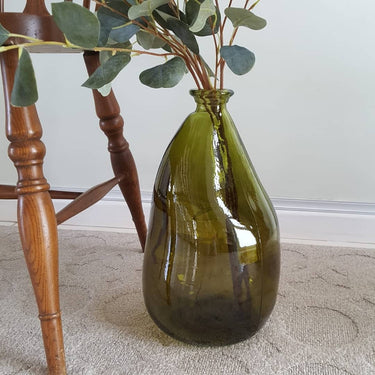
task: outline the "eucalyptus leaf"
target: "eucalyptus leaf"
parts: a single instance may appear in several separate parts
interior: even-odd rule
[[[128,16],[128,12],[131,6],[135,4],[137,2],[128,0],[127,1],[121,0],[106,0],[105,3],[108,7],[99,7],[98,12],[111,12],[113,17],[116,17],[115,14],[121,17],[125,16],[126,17]],[[103,10],[106,9],[106,11]]]
[[[166,29],[170,29],[170,28],[167,22],[169,18],[170,19],[172,19],[179,20],[168,6],[164,5],[163,7],[160,7],[153,12],[153,16],[160,26]],[[165,10],[163,9],[167,10],[167,12],[163,11]],[[164,8],[169,8],[167,9]]]
[[[154,48],[159,48],[163,47],[166,43],[164,40],[149,33],[143,31],[139,31],[137,34],[137,41],[144,49],[148,50]]]
[[[175,57],[165,63],[146,70],[141,73],[139,78],[141,82],[147,86],[154,88],[169,88],[173,87],[178,84],[183,77],[187,68],[183,59],[179,57]]]
[[[176,19],[180,19],[181,21],[186,23],[186,17],[185,13],[180,10],[179,10],[177,6],[171,3],[169,3],[161,6],[156,9],[155,10],[152,15],[159,24],[162,27],[168,29],[168,25],[166,24],[166,20],[171,17]]]
[[[172,53],[172,49],[169,44],[165,44],[162,48],[164,50],[168,52]]]
[[[113,84],[109,83],[105,85],[100,88],[97,89],[100,94],[105,97],[109,95],[112,89],[112,85]]]
[[[87,49],[91,49],[97,46],[99,38],[100,28],[99,21],[96,16],[83,6],[70,2],[62,2],[60,3],[52,3],[52,13],[54,20],[59,28],[65,35],[68,41],[73,44]]]
[[[106,3],[111,9],[103,6],[99,7],[97,12],[97,16],[101,24],[111,28],[123,25],[124,23],[128,22],[127,14],[130,6],[125,3],[121,0],[113,0],[111,1],[107,1]]]
[[[177,19],[170,18],[167,20],[167,24],[170,30],[172,30],[178,38],[180,38],[183,43],[195,54],[199,54],[199,47],[194,34],[189,30],[189,26],[185,23]]]
[[[225,9],[225,15],[229,18],[232,23],[234,27],[244,26],[254,30],[259,30],[264,28],[267,24],[266,20],[262,18],[257,16],[250,11],[243,8],[230,7]]]
[[[215,9],[216,13],[212,16],[208,17],[203,28],[199,31],[194,33],[195,35],[200,36],[210,36],[217,33],[220,25],[221,17],[219,9],[216,6]],[[193,25],[198,16],[200,9],[200,5],[202,2],[202,0],[189,0],[186,4],[186,20],[189,25]]]
[[[170,0],[145,0],[140,4],[132,5],[129,10],[128,15],[128,16],[130,20],[134,20],[140,17],[151,16],[153,11],[157,8],[163,5],[168,3]]]
[[[255,61],[255,56],[252,52],[245,48],[235,45],[231,46],[223,46],[220,50],[221,57],[224,59],[231,71],[237,75],[241,75],[245,74],[251,70],[254,65]]]
[[[156,22],[163,28],[168,29],[168,26],[165,20],[166,19],[170,17],[172,17],[158,10],[156,10],[153,12],[153,16]]]
[[[127,53],[118,53],[111,57],[96,69],[96,71],[81,85],[92,89],[98,89],[109,83],[113,81],[114,79],[119,73],[130,61],[130,55]]]
[[[193,24],[191,25],[189,29],[194,33],[201,31],[205,26],[208,18],[216,14],[216,8],[214,4],[213,0],[204,0],[200,5],[198,13],[195,19]]]
[[[105,46],[108,40],[110,33],[114,27],[118,27],[124,25],[128,22],[127,15],[130,6],[121,0],[110,0],[105,3],[113,9],[102,6],[98,8],[97,14],[100,24],[100,28],[99,45]]]
[[[110,50],[106,50],[104,51],[100,51],[99,54],[100,64],[102,65],[113,56],[113,52]],[[112,44],[111,47],[116,48],[128,49],[130,51],[132,50],[132,44],[129,42],[125,42],[127,43],[122,43]],[[131,55],[130,54],[130,52],[123,52],[122,53]]]
[[[128,41],[140,30],[140,26],[131,23],[127,23],[113,29],[112,29],[109,35],[109,38],[119,43],[127,42]]]
[[[111,48],[122,49],[132,50],[132,43],[129,41],[127,41],[119,43],[111,41],[112,42],[107,45]],[[125,53],[129,53],[131,52],[127,52]],[[125,52],[123,51],[122,51],[120,52]]]
[[[101,47],[106,46],[106,45],[108,42],[109,36],[111,29],[111,28],[103,26],[101,26],[100,29],[98,41],[98,46]]]
[[[33,104],[38,100],[38,96],[36,80],[34,71],[31,59],[28,50],[22,49],[17,68],[15,74],[14,83],[11,95],[11,105],[18,107],[22,107],[29,106]]]
[[[113,55],[112,51],[100,51],[99,53],[99,57],[100,65],[102,65],[112,57]]]
[[[7,30],[0,24],[0,45],[3,45],[9,37],[10,32]]]

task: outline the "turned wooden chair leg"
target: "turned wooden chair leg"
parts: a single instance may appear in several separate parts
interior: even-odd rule
[[[111,155],[111,161],[113,170],[116,176],[123,175],[126,177],[118,184],[131,212],[135,224],[142,248],[143,250],[146,241],[147,229],[142,206],[138,176],[134,160],[130,150],[129,145],[123,135],[124,121],[120,114],[120,108],[112,90],[108,96],[104,97],[96,90],[93,90],[96,112],[100,120],[100,127],[108,138],[108,149]],[[84,52],[84,58],[88,73],[91,75],[97,68],[100,64],[99,59],[99,54],[95,52]]]
[[[18,62],[17,49],[0,54],[3,76],[6,110],[6,133],[10,142],[9,151],[9,156],[14,163],[18,173],[18,182],[16,190],[18,197],[18,223],[23,250],[37,301],[49,373],[55,375],[66,374],[62,329],[59,303],[58,270],[58,244],[56,219],[53,205],[48,191],[49,186],[43,174],[43,161],[45,154],[45,148],[41,140],[42,130],[35,106],[19,108],[12,107],[9,102],[16,67]]]

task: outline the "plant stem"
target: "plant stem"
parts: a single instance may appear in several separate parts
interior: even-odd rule
[[[192,76],[198,89],[201,89],[200,83],[197,77],[196,76],[195,71],[191,68],[190,64],[187,63],[186,60],[185,61],[187,68]]]
[[[236,27],[233,31],[229,44],[230,45],[232,45],[235,37],[238,31],[238,27]],[[249,9],[250,10],[254,8],[259,2],[261,0],[257,0]],[[244,9],[246,9],[248,5],[249,1],[250,0],[246,0],[244,7]]]
[[[227,18],[229,17],[225,16],[223,21],[222,26],[223,30],[224,30],[226,22],[227,22]],[[231,7],[233,0],[230,0],[228,4],[228,7]]]
[[[223,89],[223,79],[224,75],[223,74],[225,63],[224,59],[220,58],[219,62],[216,64],[220,66],[220,88]],[[232,46],[236,35],[238,31],[238,27],[235,27],[233,31],[230,39],[228,45]],[[225,16],[221,27],[221,35],[223,34],[224,28],[228,18],[229,17]],[[253,3],[249,10],[253,9],[259,2],[261,0],[258,0],[254,3]],[[246,0],[245,2],[244,9],[246,9],[248,5],[249,1],[250,0]],[[230,0],[228,6],[229,8],[232,4],[233,0]]]
[[[216,36],[214,33],[214,29],[212,27],[212,35],[215,47],[215,63],[214,80],[214,88],[216,91],[217,85],[218,65],[219,58],[219,54],[220,52]]]
[[[1,46],[0,49],[0,53],[14,49],[30,47],[35,46],[45,45],[49,45],[60,46],[64,48],[70,48],[67,44],[60,42],[55,42],[51,41],[47,42],[39,41],[40,42],[24,43],[15,45]]]
[[[8,37],[20,38],[25,39],[36,42],[43,42],[42,40],[28,36],[23,35],[14,33],[9,33]]]
[[[259,0],[258,0],[250,6],[249,10],[251,10],[261,1]]]
[[[174,56],[177,54],[173,53],[158,53],[141,50],[128,49],[124,48],[103,47],[96,47],[91,50],[97,52],[103,51],[107,51],[126,52],[138,54],[143,54],[161,57],[170,56]]]
[[[195,55],[195,58],[199,65],[200,66],[204,81],[204,85],[206,89],[212,89],[213,87],[207,72],[207,70],[200,56]]]
[[[221,57],[218,63],[220,70],[220,89],[223,89],[224,82],[224,64],[226,63],[224,61]],[[223,46],[224,42],[223,43],[224,37],[223,33],[224,31],[223,23],[222,23],[219,28],[219,42],[220,48]],[[220,9],[218,0],[215,0],[216,6],[219,12],[220,12]]]
[[[207,71],[205,69],[203,73],[200,69],[200,65],[197,59],[196,60],[196,55],[192,55],[188,49],[188,48],[172,35],[171,35],[167,29],[162,29],[163,35],[159,30],[158,33],[159,37],[167,42],[166,43],[170,45],[172,49],[174,49],[176,55],[184,59],[187,68],[192,75],[195,82],[200,89],[201,85],[198,82],[200,81],[204,87],[210,87],[210,83],[206,83],[210,80],[205,78],[205,74],[207,78]]]

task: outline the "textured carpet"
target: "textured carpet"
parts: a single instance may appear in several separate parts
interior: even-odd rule
[[[251,339],[232,346],[217,348],[199,348],[177,342],[160,331],[149,317],[144,307],[141,290],[142,255],[135,235],[113,233],[66,231],[60,232],[60,266],[61,294],[68,373],[87,375],[101,374],[194,375],[244,374],[261,375],[375,375],[375,249],[336,248],[284,244],[282,254],[282,272],[279,296],[274,312],[265,327]],[[0,374],[46,374],[44,355],[34,299],[15,226],[0,228]]]

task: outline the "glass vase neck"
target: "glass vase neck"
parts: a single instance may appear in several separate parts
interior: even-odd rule
[[[222,90],[191,90],[190,93],[193,97],[197,105],[197,111],[215,111],[213,112],[219,111],[225,106],[229,99],[234,93],[232,90],[224,89]]]

